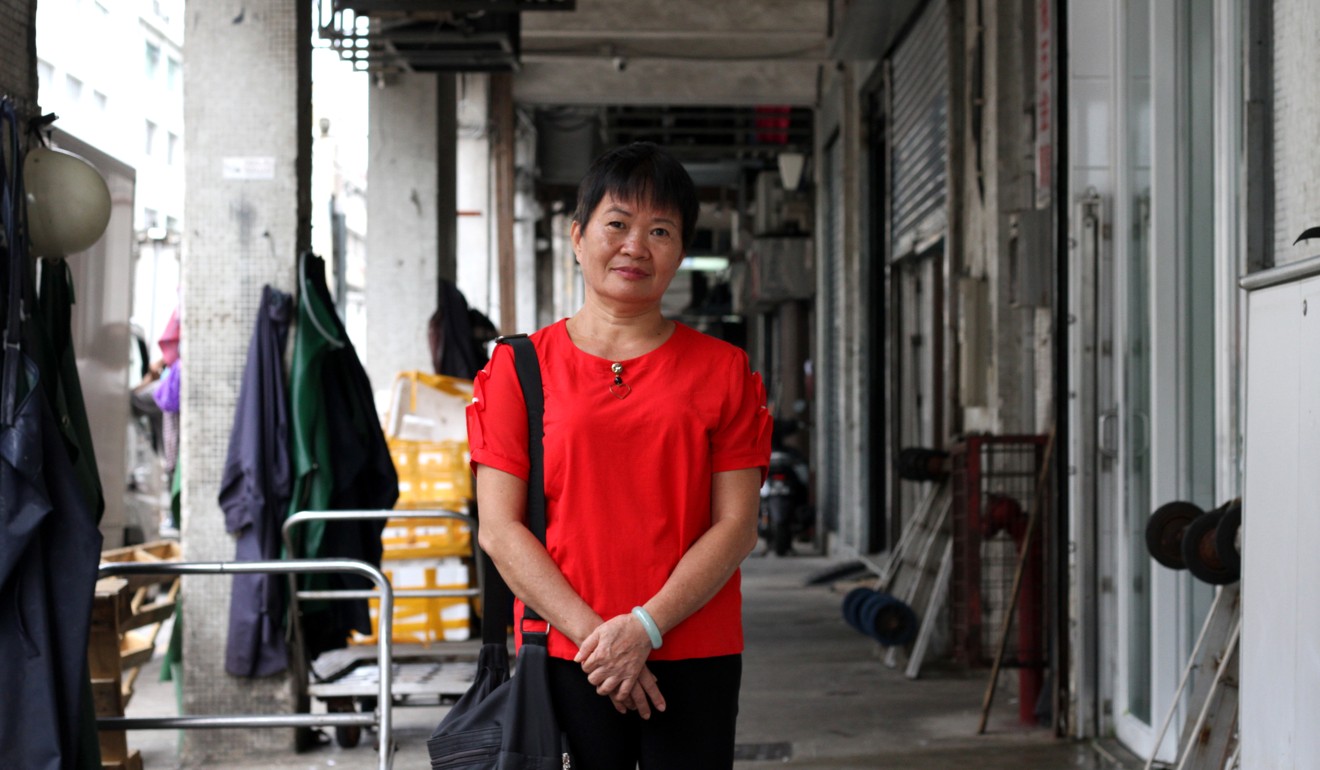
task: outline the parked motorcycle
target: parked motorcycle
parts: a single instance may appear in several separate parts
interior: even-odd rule
[[[773,426],[772,445],[767,477],[760,490],[759,534],[776,554],[781,556],[790,553],[794,539],[806,535],[815,527],[814,512],[809,504],[809,470],[807,459],[796,449],[784,443],[784,439],[798,429],[797,421],[776,419]]]

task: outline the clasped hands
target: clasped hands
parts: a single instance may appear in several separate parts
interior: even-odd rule
[[[638,621],[629,614],[616,616],[596,627],[581,644],[574,660],[580,664],[599,694],[610,698],[619,714],[635,709],[643,719],[649,719],[653,708],[659,711],[665,711],[665,701],[657,685],[657,680],[645,664],[652,647],[646,631]]]

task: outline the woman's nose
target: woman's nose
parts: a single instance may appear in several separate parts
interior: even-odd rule
[[[645,233],[638,229],[630,229],[625,236],[623,246],[624,251],[633,256],[642,256],[648,254],[648,249],[645,237]]]

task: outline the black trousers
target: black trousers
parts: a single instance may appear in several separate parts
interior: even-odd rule
[[[597,694],[579,665],[570,660],[549,659],[550,685],[558,721],[568,736],[576,761],[575,767],[584,770],[727,770],[733,766],[735,734],[742,666],[741,655],[647,663],[668,706],[664,712],[653,711],[649,720],[643,720],[635,711],[619,715],[609,698]]]

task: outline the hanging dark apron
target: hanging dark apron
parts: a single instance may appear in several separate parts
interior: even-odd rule
[[[29,295],[27,254],[23,229],[22,160],[18,145],[18,120],[11,103],[0,100],[0,137],[9,129],[8,155],[0,150],[0,209],[5,237],[0,249],[6,281],[3,364],[0,370],[0,693],[0,740],[6,764],[33,770],[68,770],[100,764],[99,750],[86,740],[92,729],[87,650],[91,608],[101,541],[94,514],[78,486],[59,428],[43,393],[39,369],[22,349],[22,312],[25,293]]]

